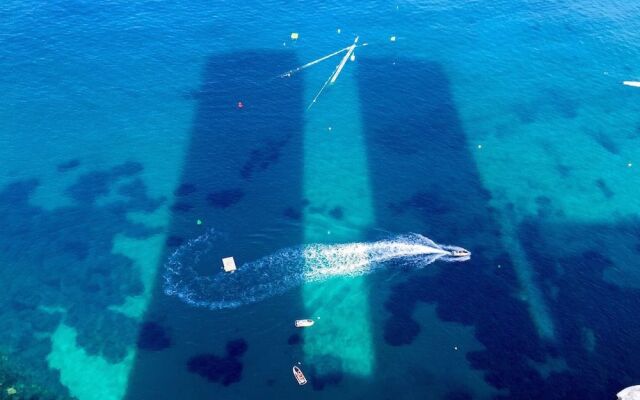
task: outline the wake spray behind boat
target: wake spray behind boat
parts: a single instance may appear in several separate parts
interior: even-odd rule
[[[419,269],[438,260],[450,262],[465,261],[472,255],[468,250],[456,246],[440,245],[420,234],[406,234],[379,241],[338,244],[308,244],[297,247],[285,248],[265,257],[241,265],[231,274],[221,272],[211,275],[201,275],[194,269],[200,259],[212,250],[215,241],[219,235],[213,229],[201,236],[191,240],[176,250],[169,258],[165,265],[164,278],[164,290],[166,294],[176,296],[188,304],[213,309],[233,308],[260,301],[281,294],[306,282],[316,282],[335,277],[353,277],[368,274],[378,269],[400,265],[389,261],[401,261],[401,265]]]

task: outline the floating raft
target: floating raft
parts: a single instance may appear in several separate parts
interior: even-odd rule
[[[234,258],[232,257],[227,257],[222,259],[224,271],[227,272],[233,272],[237,269]]]

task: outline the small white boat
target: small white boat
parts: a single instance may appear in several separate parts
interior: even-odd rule
[[[293,366],[293,374],[297,381],[299,385],[303,385],[307,383],[307,381],[304,375],[301,370],[298,366]]]
[[[314,325],[315,321],[311,319],[303,319],[301,320],[295,320],[295,324],[294,322],[295,327],[300,328],[310,327],[310,326]]]
[[[634,87],[640,87],[640,81],[623,81],[623,85]]]
[[[451,251],[451,255],[455,257],[469,257],[471,254],[468,250],[464,249],[456,249]]]

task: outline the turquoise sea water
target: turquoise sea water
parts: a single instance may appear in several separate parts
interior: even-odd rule
[[[623,86],[622,80],[640,80],[640,6],[631,2],[573,1],[452,2],[448,1],[257,3],[78,1],[7,1],[0,6],[0,240],[0,314],[0,398],[105,400],[132,399],[374,398],[379,399],[604,399],[639,381],[640,326],[634,317],[640,306],[639,239],[640,89]],[[392,261],[373,274],[307,283],[254,304],[221,311],[193,306],[165,293],[163,274],[173,252],[212,231],[211,247],[193,267],[203,274],[218,274],[220,258],[233,255],[239,265],[268,257],[280,249],[310,243],[363,243],[411,232],[470,249],[473,259],[463,263],[437,262],[419,270],[414,263]],[[286,80],[279,73],[351,44],[356,34],[369,46],[358,49],[338,79],[310,110],[306,107],[339,60],[328,61]],[[290,368],[299,362],[310,383],[298,387]],[[316,318],[315,327],[299,332],[292,326],[296,318]]]

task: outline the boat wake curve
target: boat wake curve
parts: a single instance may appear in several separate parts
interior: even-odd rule
[[[191,240],[174,251],[166,262],[163,275],[164,281],[164,292],[168,295],[176,296],[190,305],[215,309],[233,308],[261,301],[288,291],[306,282],[315,282],[335,277],[348,277],[364,275],[384,267],[392,260],[401,260],[412,267],[421,268],[437,260],[448,261],[464,261],[469,259],[470,253],[464,249],[454,246],[440,245],[419,234],[398,235],[381,241],[338,244],[310,244],[282,249],[270,255],[242,265],[233,273],[216,272],[211,275],[202,275],[197,272],[195,267],[213,248],[214,242],[221,236],[214,230],[210,230],[201,236]]]

